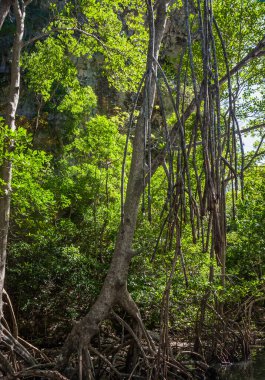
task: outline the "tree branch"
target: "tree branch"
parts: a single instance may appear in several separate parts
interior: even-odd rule
[[[54,28],[49,31],[42,34],[38,36],[32,38],[25,42],[24,41],[23,47],[25,47],[32,43],[41,39],[49,36],[53,33],[66,31],[70,31],[77,32],[81,34],[83,34],[94,39],[100,44],[107,50],[113,50],[113,48],[108,47],[101,39],[94,34],[90,33],[87,32],[82,29],[74,27],[70,28],[64,27],[66,28]],[[118,48],[117,51],[119,51]]]
[[[235,66],[230,70],[229,75],[227,74],[219,80],[219,86],[225,83],[229,76],[233,76],[234,75],[251,61],[264,55],[265,55],[265,51],[262,50],[265,49],[265,37],[263,37],[261,41]],[[199,91],[198,96],[197,103],[194,97],[183,114],[180,118],[180,121],[178,121],[172,129],[170,135],[171,142],[174,143],[175,139],[176,139],[178,130],[180,126],[180,122],[184,125],[184,124],[194,111],[196,107],[196,103],[201,104],[203,98],[204,88],[204,84],[202,81],[200,92]],[[153,176],[156,171],[163,161],[166,154],[166,149],[161,150],[153,161],[151,171]]]
[[[241,70],[247,64],[254,59],[265,55],[265,35],[258,44],[235,66],[230,70],[229,75],[231,76],[235,74]],[[226,74],[220,79],[219,84],[222,85],[228,78],[228,74]]]
[[[249,132],[257,130],[263,128],[265,128],[265,122],[264,124],[261,124],[255,125],[241,130],[237,130],[233,133],[238,134],[245,134]],[[192,145],[194,146],[198,146],[202,145],[202,141],[197,141],[197,142]],[[172,149],[177,150],[181,148],[178,146],[173,147],[174,148]],[[221,135],[221,138],[223,138],[227,136],[227,133]],[[190,146],[188,143],[186,146],[186,148],[187,150]]]
[[[11,4],[12,4],[12,0],[2,0],[0,6],[0,31],[6,18],[10,10]]]
[[[248,163],[245,166],[243,170],[245,170],[249,168],[253,162],[255,158],[256,158],[261,155],[265,153],[264,151],[260,152],[260,149],[265,138],[265,135],[263,135],[255,152]]]

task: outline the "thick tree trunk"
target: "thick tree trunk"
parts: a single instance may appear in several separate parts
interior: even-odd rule
[[[4,145],[3,158],[3,162],[1,168],[1,179],[4,183],[1,187],[0,200],[0,319],[2,316],[3,310],[3,303],[2,298],[4,285],[6,260],[8,231],[9,227],[10,213],[11,186],[12,176],[12,162],[8,155],[14,147],[14,140],[7,138]],[[25,9],[24,2],[21,6],[18,1],[14,1],[13,6],[16,19],[16,32],[13,45],[10,89],[5,121],[8,126],[10,131],[14,132],[16,129],[15,120],[20,91],[20,61],[23,37],[24,33]]]
[[[152,30],[152,22],[153,14],[150,3],[149,9],[150,29],[151,30],[147,64],[147,77],[143,92],[145,98],[136,127],[131,165],[126,194],[123,217],[123,221],[120,226],[112,261],[101,291],[96,301],[86,316],[74,326],[65,343],[62,353],[63,354],[61,366],[64,367],[67,363],[72,352],[77,351],[81,348],[88,345],[92,337],[98,332],[98,324],[107,317],[112,307],[116,304],[129,304],[123,300],[128,299],[127,284],[128,271],[131,260],[133,256],[133,252],[131,248],[133,240],[136,224],[140,199],[144,189],[143,179],[146,173],[144,172],[145,148],[145,125],[151,117],[156,93],[156,84],[154,75],[156,71],[155,62],[153,58],[158,59],[161,43],[166,25],[168,1],[164,0],[160,0],[157,7],[155,24],[154,30]],[[135,310],[132,310],[132,314],[135,315]]]

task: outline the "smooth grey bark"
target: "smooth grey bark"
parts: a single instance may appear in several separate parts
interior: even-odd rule
[[[130,171],[126,193],[126,198],[124,206],[123,221],[120,226],[116,241],[115,249],[111,263],[101,291],[96,301],[91,308],[86,316],[77,323],[73,328],[66,341],[62,351],[62,356],[60,366],[62,367],[66,366],[72,352],[76,352],[89,344],[92,338],[98,331],[98,324],[107,317],[111,309],[115,304],[119,304],[124,307],[129,308],[135,305],[127,290],[127,280],[130,262],[133,256],[133,252],[131,248],[135,231],[139,204],[144,188],[143,178],[145,174],[144,170],[145,146],[145,125],[148,118],[150,120],[153,108],[156,92],[156,84],[155,77],[156,67],[154,57],[157,61],[159,55],[161,44],[165,29],[167,17],[168,0],[160,0],[157,4],[156,16],[153,31],[150,24],[150,38],[147,61],[147,77],[143,91],[145,99],[141,108],[140,115],[136,126]],[[149,16],[151,24],[153,15],[150,2],[149,7]],[[132,314],[134,317],[138,312],[137,307],[133,307]],[[147,93],[149,97],[145,97]]]
[[[0,319],[3,314],[3,299],[2,301],[5,276],[5,272],[7,251],[7,244],[10,214],[10,209],[12,172],[12,160],[7,156],[14,148],[14,141],[8,137],[4,143],[3,160],[0,170],[0,177],[3,182],[0,194]],[[11,79],[8,102],[5,121],[10,131],[14,132],[16,129],[15,119],[19,100],[20,90],[20,61],[24,32],[25,13],[26,7],[25,3],[17,0],[12,2],[12,4],[16,20],[16,33],[14,38],[12,55],[11,74]]]

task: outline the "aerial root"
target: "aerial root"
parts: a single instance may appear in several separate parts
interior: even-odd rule
[[[110,311],[110,319],[114,324],[104,323],[101,324],[101,332],[93,342],[88,342],[80,341],[80,344],[72,356],[75,368],[75,376],[78,375],[78,380],[94,380],[104,377],[106,373],[116,379],[154,379],[166,377],[173,378],[193,379],[193,372],[186,365],[179,362],[173,354],[164,355],[159,339],[154,341],[147,330],[144,324],[137,306],[130,295],[127,290],[119,294],[118,300],[118,304],[126,313],[126,318],[122,317],[118,313],[113,310]],[[115,327],[115,321],[122,327],[114,330],[109,326]],[[203,372],[203,364],[198,366],[197,370]]]
[[[187,379],[192,379],[193,375],[188,368],[177,360],[176,360],[171,351],[172,350],[167,350],[172,354],[164,356],[160,346],[161,342],[154,342],[154,341],[148,332],[144,324],[138,307],[128,291],[126,289],[122,294],[119,301],[120,304],[123,308],[138,324],[144,340],[147,344],[144,344],[143,340],[139,337],[136,334],[128,324],[128,323],[115,313],[112,311],[112,315],[122,324],[132,337],[138,347],[142,357],[142,363],[138,359],[129,377],[132,378],[135,371],[141,368],[144,361],[145,365],[145,371],[148,376],[147,378],[150,379],[159,377],[161,363],[165,367],[168,374],[177,374]],[[199,366],[202,371],[203,366],[205,370],[209,367],[203,364]]]
[[[2,353],[0,351],[0,368],[3,373],[6,380],[10,380],[28,378],[40,377],[55,380],[66,380],[68,379],[58,372],[58,371],[46,369],[52,363],[36,365],[20,370],[14,370],[21,366],[21,363],[16,360],[17,359],[13,360],[11,364],[7,357]],[[9,350],[12,350],[11,346]]]
[[[23,344],[22,344],[15,338],[13,336],[2,324],[1,329],[1,343],[6,347],[9,352],[14,353],[15,353],[20,357],[28,364],[32,366],[36,364],[36,360],[35,359],[29,351],[25,348]]]
[[[144,323],[143,323],[139,309],[137,305],[133,299],[132,298],[130,294],[127,290],[123,291],[122,296],[120,299],[119,303],[128,314],[132,316],[135,321],[137,322],[142,333],[147,342],[148,348],[151,354],[154,354],[156,350],[156,347],[154,342],[152,338],[145,327]]]
[[[15,314],[11,300],[8,294],[4,288],[3,290],[3,294],[6,298],[7,304],[9,308],[10,313],[12,321],[12,327],[13,329],[12,334],[15,339],[18,339],[18,327],[16,319]]]
[[[101,359],[102,359],[102,361],[106,363],[109,367],[118,377],[119,378],[123,378],[128,376],[127,374],[119,372],[112,363],[108,360],[106,356],[102,354],[96,349],[92,347],[89,347],[90,351],[92,352]]]
[[[64,380],[76,377],[80,380],[94,380],[104,377],[106,373],[116,379],[126,379],[133,380],[167,378],[192,379],[195,371],[200,374],[206,371],[207,366],[202,357],[194,357],[195,353],[187,352],[193,360],[194,365],[190,367],[191,361],[187,365],[179,361],[179,357],[173,354],[170,344],[170,339],[163,341],[155,336],[149,334],[145,326],[138,307],[126,289],[119,293],[116,299],[116,303],[126,314],[126,318],[121,316],[112,309],[109,314],[111,323],[101,323],[101,333],[95,336],[95,341],[89,342],[86,334],[75,334],[73,342],[77,343],[72,348],[69,358],[68,365],[64,367],[60,366],[60,358],[57,363],[51,362],[46,355],[35,347],[18,336],[14,337],[6,321],[3,321],[1,326],[3,353],[0,353],[0,369],[4,374],[6,380],[15,380],[27,378],[42,378],[56,380]],[[93,326],[93,320],[85,319],[82,323],[82,331],[85,332]],[[114,320],[123,328],[116,330]],[[12,326],[12,331],[16,331],[14,320]],[[164,351],[164,344],[169,345]]]
[[[10,374],[4,378],[7,380],[21,379],[28,378],[33,378],[37,377],[46,379],[57,380],[69,380],[64,376],[57,371],[49,370],[43,370],[39,369],[35,368],[37,369],[26,369],[19,372]]]
[[[5,354],[1,353],[0,360],[0,364],[3,371],[5,373],[12,376],[14,374],[18,373],[21,366],[21,359],[28,365],[32,367],[37,364],[36,357],[46,362],[50,362],[49,358],[37,348],[28,342],[18,336],[18,327],[12,303],[8,294],[4,289],[3,294],[6,299],[6,305],[8,306],[9,312],[11,317],[12,329],[10,327],[6,319],[2,317],[0,326],[1,332],[1,343],[4,349]],[[20,361],[16,358],[19,357]]]
[[[58,372],[48,369],[55,366],[43,352],[30,343],[18,336],[18,331],[17,324],[11,301],[7,293],[4,290],[11,316],[12,326],[12,330],[4,317],[2,318],[0,326],[2,352],[0,352],[0,368],[6,380],[36,377],[43,377],[49,379],[62,380],[67,379]]]

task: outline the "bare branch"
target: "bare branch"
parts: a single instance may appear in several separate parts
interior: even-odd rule
[[[244,129],[239,132],[242,134],[244,134],[258,129],[265,128],[265,123],[263,123],[261,124],[255,125]],[[234,133],[238,133],[237,131]]]
[[[249,53],[235,66],[230,70],[229,75],[227,74],[220,79],[219,84],[220,85],[224,84],[227,80],[229,76],[232,76],[239,72],[241,69],[254,59],[259,58],[264,55],[265,55],[265,51],[262,50],[265,49],[265,36],[263,38],[250,53]],[[199,91],[198,96],[197,103],[195,97],[190,103],[180,118],[183,125],[194,111],[197,104],[202,102],[203,98],[204,90],[204,84],[202,81],[200,92]],[[153,161],[152,166],[152,175],[155,173],[157,169],[163,161],[166,154],[166,150],[164,148],[157,156]],[[170,136],[172,144],[174,142],[177,136],[177,133],[180,126],[180,122],[177,122],[175,126],[172,128]]]
[[[13,7],[15,15],[16,15],[16,21],[19,22],[23,15],[23,10],[20,5],[18,0],[16,0],[12,2]]]
[[[260,124],[249,127],[238,131],[237,129],[234,133],[237,134],[245,134],[250,132],[253,131],[260,129],[265,128],[265,122],[264,124]],[[202,141],[198,141],[194,143],[193,146],[198,146],[202,145]],[[176,150],[180,149],[180,147],[178,146],[173,146],[173,149]],[[227,133],[221,135],[221,138],[223,138],[227,136]],[[189,148],[189,144],[187,144],[186,147],[187,150]]]
[[[25,42],[24,41],[23,47],[25,47],[41,39],[49,36],[53,33],[66,31],[70,31],[77,32],[81,34],[85,35],[94,39],[100,44],[107,50],[113,50],[113,48],[108,47],[101,39],[94,34],[93,33],[89,33],[79,28],[73,27],[66,28],[68,27],[65,27],[61,28],[54,28],[49,31],[34,37]],[[117,51],[119,51],[118,48]]]
[[[257,58],[261,57],[265,55],[265,35],[260,42],[235,66],[230,70],[229,75],[231,76],[237,73],[245,66],[251,61],[256,58]],[[225,83],[228,78],[227,74],[223,76],[219,82],[220,85],[224,83]]]
[[[265,153],[264,151],[260,152],[260,149],[265,138],[265,135],[263,135],[257,148],[255,152],[248,163],[245,166],[243,170],[244,170],[248,169],[256,158],[261,155]]]

